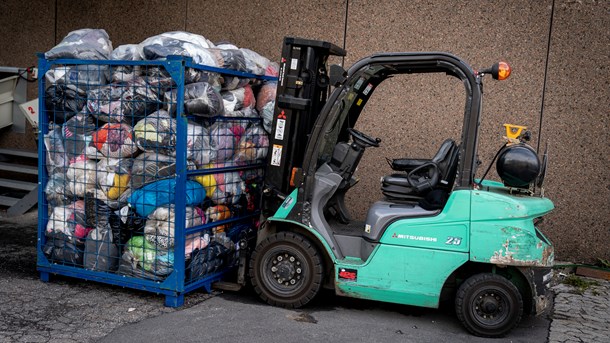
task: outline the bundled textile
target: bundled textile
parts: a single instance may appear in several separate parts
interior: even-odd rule
[[[209,223],[221,221],[231,218],[231,211],[227,206],[223,205],[217,205],[215,206],[211,206],[205,211],[205,215]],[[224,232],[228,225],[221,225],[214,227],[213,232],[215,234],[222,232]]]
[[[134,132],[136,139],[136,144],[140,150],[151,152],[158,152],[167,155],[171,155],[175,150],[177,125],[176,120],[171,117],[167,111],[163,110],[159,110],[140,120],[134,127]]]
[[[238,171],[233,172],[218,172],[218,173],[195,176],[194,179],[204,187],[209,198],[216,204],[222,204],[226,205],[237,204],[245,189],[245,185]],[[237,165],[233,162],[209,164],[205,169],[222,168],[234,167]]]
[[[64,172],[69,163],[68,160],[63,143],[62,132],[61,126],[49,125],[49,132],[44,136],[43,140],[45,145],[45,149],[47,153],[47,162],[46,167],[49,174],[53,174],[59,172]]]
[[[89,60],[104,60],[108,58],[113,49],[112,44],[106,31],[102,29],[81,29],[70,32],[58,45],[45,53],[45,59],[54,59],[65,58]]]
[[[51,233],[63,233],[68,239],[83,240],[93,228],[87,226],[85,214],[85,201],[79,200],[68,205],[55,207],[52,212],[47,223],[46,232]]]
[[[263,119],[263,123],[265,130],[269,133],[271,133],[273,122],[273,118],[275,107],[275,102],[277,87],[277,82],[266,82],[260,89],[257,96],[256,103],[256,108],[258,112]]]
[[[62,132],[63,134],[63,140],[64,146],[69,163],[73,163],[79,159],[84,159],[85,151],[91,140],[93,132],[97,129],[94,120],[89,114],[83,113],[79,113],[64,123]]]
[[[178,31],[168,32],[156,36],[150,37],[140,43],[144,56],[148,60],[152,60],[163,59],[171,55],[187,56],[193,58],[194,63],[212,66],[217,66],[216,59],[212,53],[206,48],[213,47],[213,43],[203,37],[203,36],[191,33]]]
[[[57,232],[53,231],[51,232],[45,231],[46,242],[42,250],[46,257],[55,262],[62,263],[78,267],[83,266],[84,242],[75,241],[62,232]]]
[[[133,160],[133,164],[131,172],[131,188],[137,189],[147,184],[164,179],[175,177],[176,169],[176,158],[154,152],[147,152],[138,156]],[[196,169],[195,163],[187,161],[187,169],[190,170]]]
[[[187,114],[204,117],[213,117],[224,113],[223,99],[219,91],[209,83],[205,82],[196,82],[198,83],[187,84],[184,88],[184,112]],[[165,92],[165,100],[168,104],[168,111],[173,114],[174,114],[176,110],[175,105],[177,97],[177,90],[175,88],[170,92]]]
[[[262,162],[266,158],[269,145],[268,137],[263,128],[259,125],[253,123],[247,128],[238,145],[233,160],[239,164],[250,164],[258,161]]]
[[[189,262],[186,269],[187,275],[187,279],[196,279],[209,274],[219,271],[223,268],[229,268],[235,265],[237,261],[235,257],[234,250],[226,248],[223,244],[212,240],[206,248],[195,251],[192,258]]]
[[[128,200],[130,206],[141,216],[146,217],[158,207],[165,205],[175,203],[175,197],[176,179],[165,179],[149,184],[137,190],[133,191]],[[197,182],[188,180],[186,183],[186,193],[179,196],[185,196],[185,202],[186,206],[198,205],[203,202],[206,192],[202,185]]]
[[[119,123],[124,122],[129,124],[134,123],[160,107],[160,100],[154,88],[149,85],[143,77],[137,77],[132,80],[122,83],[115,83],[105,86],[96,88],[88,92],[87,97],[87,111],[100,120],[107,122]]]
[[[174,244],[175,231],[175,205],[173,204],[157,207],[148,217],[144,229],[145,239],[153,245],[164,249],[173,248]],[[188,206],[186,208],[185,229],[203,224],[205,220],[203,210],[197,207]]]
[[[94,192],[96,187],[96,178],[97,166],[95,161],[89,160],[79,160],[69,165],[66,172],[67,186],[67,192],[84,199],[86,192]]]
[[[68,185],[68,181],[64,172],[57,172],[48,177],[44,192],[48,203],[50,207],[64,206],[71,202],[74,196],[69,190]]]
[[[124,159],[104,158],[99,161],[97,165],[97,183],[99,187],[104,193],[109,200],[115,200],[128,189],[131,176],[131,168],[133,163],[133,159]]]
[[[86,91],[79,88],[74,85],[68,84],[53,84],[45,90],[45,105],[48,115],[48,120],[57,124],[62,124],[67,121],[82,110],[85,105],[87,97]]]
[[[225,121],[216,121],[210,128],[210,144],[213,151],[212,162],[223,162],[231,159],[234,153],[236,141],[238,142],[243,131],[243,128],[239,122]]]
[[[143,236],[133,236],[127,243],[119,265],[119,273],[124,275],[144,278],[156,280],[163,279],[173,271],[173,252],[167,250],[160,250],[156,247],[148,242]]]
[[[254,94],[250,85],[246,85],[246,86],[229,91],[225,91],[221,92],[223,103],[224,111],[225,115],[230,116],[230,113],[236,111],[246,108],[249,109],[254,108],[255,102]]]
[[[143,60],[143,53],[140,46],[137,44],[125,44],[114,49],[110,55],[110,60],[115,60],[138,61]],[[133,80],[141,73],[140,66],[124,65],[114,66],[112,70],[112,74],[111,78],[112,82],[124,82]]]
[[[103,156],[116,158],[129,157],[139,150],[133,140],[133,135],[131,126],[123,123],[107,123],[92,135],[92,140],[89,146],[96,148]],[[87,151],[88,157],[96,158],[96,153],[93,151]]]

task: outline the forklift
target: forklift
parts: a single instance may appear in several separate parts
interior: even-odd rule
[[[382,53],[363,58],[346,71],[339,65],[327,66],[329,56],[344,57],[347,51],[328,42],[286,37],[283,46],[276,100],[263,192],[262,221],[246,268],[254,290],[266,303],[287,308],[299,308],[310,302],[324,286],[342,296],[438,309],[441,300],[454,299],[456,315],[468,331],[478,336],[501,337],[517,325],[524,314],[540,314],[548,307],[547,288],[552,276],[554,253],[552,244],[539,229],[543,216],[553,210],[554,204],[543,196],[542,185],[546,168],[546,151],[542,159],[527,143],[530,134],[525,127],[506,124],[506,141],[494,158],[502,183],[475,176],[479,162],[477,153],[484,75],[500,80],[510,76],[510,67],[502,61],[478,72],[456,56],[441,52]],[[464,86],[466,93],[461,141],[446,140],[431,159],[400,158],[389,161],[394,173],[381,176],[379,199],[368,209],[365,222],[352,219],[345,203],[345,194],[357,184],[354,174],[365,151],[381,146],[383,140],[353,129],[363,108],[380,83],[397,74],[442,73],[458,78]]]

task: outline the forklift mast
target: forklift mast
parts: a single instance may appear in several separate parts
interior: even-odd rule
[[[304,154],[314,124],[322,108],[325,104],[330,90],[330,83],[327,71],[327,60],[329,56],[346,56],[346,50],[328,42],[289,37],[285,37],[283,44],[273,121],[273,127],[270,137],[270,141],[263,192],[263,214],[271,214],[275,212],[285,197],[295,185],[291,184],[295,176],[299,176]]]

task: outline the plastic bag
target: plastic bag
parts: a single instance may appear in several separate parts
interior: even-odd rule
[[[204,82],[199,82],[197,83],[187,84],[184,88],[184,112],[187,114],[206,117],[211,117],[221,115],[224,111],[222,96],[218,90],[208,83]],[[165,92],[165,100],[168,104],[168,111],[173,114],[175,113],[176,109],[177,90],[175,89],[170,92]]]
[[[207,48],[213,47],[213,44],[202,36],[186,32],[175,31],[165,33],[145,39],[144,41],[140,43],[145,59],[152,60],[163,59],[171,55],[187,56],[192,58],[194,63],[212,66],[218,66],[213,55]]]
[[[186,266],[186,275],[187,279],[195,279],[218,271],[225,267],[230,267],[234,265],[235,259],[226,259],[231,255],[231,251],[221,244],[212,240],[206,248],[194,251],[191,259]]]
[[[89,146],[97,149],[100,153],[106,157],[112,157],[116,158],[129,157],[139,150],[133,140],[132,128],[128,125],[123,123],[107,123],[92,135],[92,140]],[[96,154],[94,151],[87,151],[87,156],[94,159]]]
[[[217,205],[215,206],[211,206],[207,208],[205,212],[205,216],[207,219],[207,223],[211,223],[225,220],[231,218],[231,211],[227,206],[223,205]],[[215,234],[220,232],[224,232],[228,225],[221,225],[213,228],[212,232]]]
[[[52,207],[64,206],[72,202],[74,195],[69,191],[68,186],[68,182],[64,173],[59,172],[53,174],[48,178],[47,183],[44,190],[48,204]]]
[[[171,204],[156,208],[147,218],[146,224],[144,228],[144,236],[147,241],[153,245],[163,249],[174,248],[175,228],[175,205]],[[188,228],[204,224],[204,211],[197,207],[187,206],[185,209],[185,228]]]
[[[110,55],[110,60],[117,60],[138,61],[143,60],[143,53],[140,46],[137,44],[125,44],[114,49]],[[140,66],[126,65],[120,65],[118,66],[113,66],[111,78],[112,82],[124,82],[133,80],[141,73]]]
[[[246,129],[244,136],[242,136],[233,159],[237,164],[249,164],[257,162],[262,162],[266,158],[269,145],[268,135],[260,125],[254,123]]]
[[[87,111],[100,120],[107,122],[119,123],[124,122],[129,124],[134,123],[143,118],[151,112],[157,109],[160,105],[160,101],[155,89],[148,84],[143,78],[139,77],[128,82],[117,84],[112,84],[92,90],[87,94]]]
[[[116,244],[113,241],[113,236],[108,223],[103,227],[99,226],[89,233],[85,244],[83,264],[84,268],[96,271],[113,272],[117,270],[119,261],[119,251]]]
[[[97,165],[97,183],[99,187],[105,194],[107,199],[112,200],[118,199],[122,193],[126,191],[129,187],[131,168],[133,163],[133,159],[124,159],[104,158],[99,161]]]
[[[267,67],[265,74],[267,76],[271,76],[278,77],[279,75],[279,64],[276,62],[270,62],[268,66]]]
[[[89,114],[83,113],[79,113],[63,124],[62,134],[63,132],[64,147],[70,163],[74,163],[77,159],[82,158],[88,145],[91,140],[91,136],[97,128],[93,119]]]
[[[160,97],[162,97],[160,90],[164,91],[177,85],[167,70],[164,67],[148,66],[144,72],[147,82],[156,89]],[[222,75],[221,74],[188,67],[185,68],[184,83],[188,84],[201,82],[205,82],[209,84],[215,89],[219,91],[221,90]],[[169,99],[175,104],[176,100],[175,96]]]
[[[64,172],[68,164],[68,160],[63,143],[61,127],[54,125],[50,125],[48,133],[44,135],[44,142],[47,155],[47,162],[46,167],[49,174],[60,173]]]
[[[218,120],[209,127],[211,148],[214,152],[212,162],[223,162],[232,159],[235,152],[235,148],[244,133],[248,122],[240,120]]]
[[[246,66],[246,61],[243,52],[237,49],[229,49],[209,48],[208,50],[216,60],[216,65],[221,68],[229,69],[243,72],[247,71]]]
[[[246,70],[251,73],[257,75],[264,75],[270,63],[268,59],[249,49],[241,48],[240,50],[243,54],[245,58],[246,64]]]
[[[197,126],[195,131],[193,129],[193,135],[194,139],[192,141],[192,159],[194,160],[198,167],[202,167],[208,164],[216,158],[216,152],[211,146],[210,139],[210,135],[208,129],[202,126]]]
[[[151,152],[158,152],[167,155],[171,155],[175,150],[175,144],[177,125],[176,120],[171,117],[167,111],[163,110],[159,110],[138,121],[134,127],[134,132],[136,139],[136,144],[140,150]]]
[[[84,243],[75,241],[61,232],[45,232],[46,241],[43,250],[44,255],[52,261],[55,262],[67,264],[77,267],[81,267],[83,265]]]
[[[87,96],[85,91],[73,85],[67,84],[55,84],[57,85],[52,85],[45,90],[45,105],[47,112],[49,121],[58,124],[62,124],[81,111],[85,105]]]
[[[66,172],[67,184],[67,188],[68,192],[75,195],[75,196],[83,198],[87,192],[93,192],[96,187],[96,178],[97,166],[95,161],[89,160],[80,160],[73,163],[68,167]]]
[[[113,49],[112,44],[106,31],[102,29],[81,29],[70,32],[67,36],[63,38],[61,42],[49,51],[45,53],[45,59],[51,59],[68,58],[75,59],[104,60],[108,58]]]
[[[176,169],[176,158],[154,152],[147,152],[138,156],[134,160],[131,175],[131,186],[133,189],[137,189],[147,184],[164,179],[175,177]],[[187,170],[197,169],[194,163],[187,161]]]
[[[238,172],[220,172],[218,173],[195,176],[194,180],[201,184],[205,189],[207,196],[216,204],[221,204],[230,205],[238,203],[245,189],[245,185]],[[205,169],[234,167],[236,164],[232,162],[211,164],[205,167]]]
[[[143,236],[133,236],[127,243],[119,267],[119,273],[124,275],[155,280],[161,280],[173,272],[173,251],[165,251],[158,249],[145,240]]]
[[[254,108],[255,102],[254,94],[249,84],[244,87],[229,91],[224,91],[220,93],[223,99],[224,114],[228,116],[230,112],[236,111],[240,110],[244,108]]]
[[[146,217],[158,207],[169,204],[175,203],[176,179],[165,179],[149,184],[132,192],[128,200],[130,206],[141,216]],[[194,206],[202,203],[206,195],[206,191],[198,182],[186,180],[186,192],[179,196],[184,196],[186,206]]]
[[[264,129],[269,133],[271,133],[273,122],[273,118],[275,107],[275,102],[277,87],[277,82],[266,82],[260,89],[257,96],[256,103],[256,108],[263,120]]]

